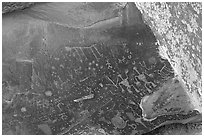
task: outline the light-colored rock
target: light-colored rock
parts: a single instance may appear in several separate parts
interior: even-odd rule
[[[187,90],[186,91],[191,99],[195,107],[198,111],[202,112],[202,100],[201,95],[202,97],[201,82],[201,55],[202,39],[201,34],[202,30],[201,21],[202,16],[201,11],[202,11],[201,7],[201,3],[197,3],[193,2],[194,3],[136,3],[137,7],[140,9],[143,14],[144,19],[146,23],[150,26],[157,38],[160,45],[160,50],[164,57],[167,58],[176,72],[179,78],[183,81],[185,86]]]

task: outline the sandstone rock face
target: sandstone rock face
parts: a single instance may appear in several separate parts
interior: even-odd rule
[[[202,66],[201,62],[202,46],[202,4],[200,3],[190,2],[192,3],[136,3],[137,6],[141,11],[146,22],[151,28],[156,36],[160,44],[162,51],[166,51],[166,56],[179,77],[184,81],[187,92],[192,99],[196,108],[202,113],[202,101],[201,97],[202,93],[201,84],[201,70]]]
[[[194,101],[190,97],[184,84],[172,66],[170,60],[161,55],[161,46],[151,29],[144,21],[141,13],[134,3],[123,4],[119,3],[47,3],[32,7],[21,12],[3,15],[2,56],[3,66],[3,126],[4,134],[96,134],[143,134],[153,130],[163,125],[176,122],[185,123],[196,120],[200,118],[200,114]]]

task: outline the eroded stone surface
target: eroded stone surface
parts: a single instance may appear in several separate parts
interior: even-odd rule
[[[96,133],[98,129],[103,129],[103,134],[142,134],[150,131],[168,121],[182,121],[196,116],[198,112],[192,109],[185,113],[181,111],[167,115],[167,111],[159,114],[155,115],[156,119],[150,120],[143,118],[143,111],[140,105],[142,99],[155,93],[166,83],[175,77],[175,73],[168,60],[163,58],[159,54],[159,45],[154,35],[149,26],[143,23],[129,24],[127,22],[125,26],[120,24],[121,18],[119,15],[114,21],[115,27],[107,28],[107,22],[111,23],[111,21],[105,21],[105,28],[102,23],[84,28],[70,28],[53,23],[36,20],[29,22],[26,32],[37,37],[30,37],[38,40],[33,40],[36,45],[31,42],[23,48],[20,40],[20,48],[15,52],[12,50],[17,48],[12,46],[13,41],[9,41],[10,33],[3,34],[4,38],[3,45],[5,52],[3,58],[13,53],[13,59],[9,58],[3,62],[5,67],[10,68],[10,65],[15,66],[5,76],[5,84],[7,81],[7,86],[17,86],[20,91],[16,91],[10,102],[4,101],[3,108],[3,114],[5,117],[3,123],[3,129],[10,129],[14,132],[24,124],[31,134],[85,134],[89,132]],[[123,125],[118,128],[112,120],[123,122]],[[28,62],[23,59],[27,57],[33,61]],[[24,57],[20,63],[16,58],[20,59]],[[22,111],[22,107],[26,107],[26,111]],[[164,100],[159,100],[161,106]],[[18,23],[14,22],[14,27]],[[6,47],[9,42],[11,45]],[[6,19],[10,23],[9,18]],[[49,91],[49,95],[45,93]],[[119,119],[115,119],[116,115]],[[39,32],[39,37],[36,36]]]
[[[202,113],[202,101],[201,97],[202,93],[201,86],[201,68],[202,62],[201,64],[202,35],[201,37],[202,29],[202,4],[198,2],[180,3],[174,2],[176,3],[136,3],[136,4],[143,14],[143,16],[147,24],[150,26],[157,38],[160,43],[162,54],[168,58],[174,69],[176,74],[184,81],[185,87],[187,87],[187,92],[191,98],[198,110]]]

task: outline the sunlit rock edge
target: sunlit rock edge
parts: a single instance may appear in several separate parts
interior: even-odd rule
[[[160,45],[160,52],[161,56],[168,59],[175,71],[177,76],[184,84],[193,104],[195,107],[195,109],[202,113],[202,106],[201,75],[201,57],[202,37],[201,32],[202,34],[201,18],[202,14],[201,3],[136,3],[137,7],[140,9],[143,14],[144,19],[145,23],[149,25],[157,38]]]

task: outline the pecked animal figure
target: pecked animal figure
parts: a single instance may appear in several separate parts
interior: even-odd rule
[[[173,123],[186,123],[200,118],[200,114],[194,107],[181,81],[176,78],[176,74],[168,61],[159,55],[159,46],[155,37],[148,25],[143,22],[141,13],[137,8],[134,3],[128,3],[122,8],[118,8],[110,12],[106,9],[107,4],[110,10],[115,3],[65,3],[63,4],[59,3],[47,4],[45,3],[20,12],[7,14],[3,15],[3,32],[2,37],[3,43],[2,47],[3,73],[3,126],[4,134],[112,134],[143,134],[163,125]],[[68,15],[61,11],[55,9],[65,8],[73,12]],[[93,11],[98,12],[93,15]]]

